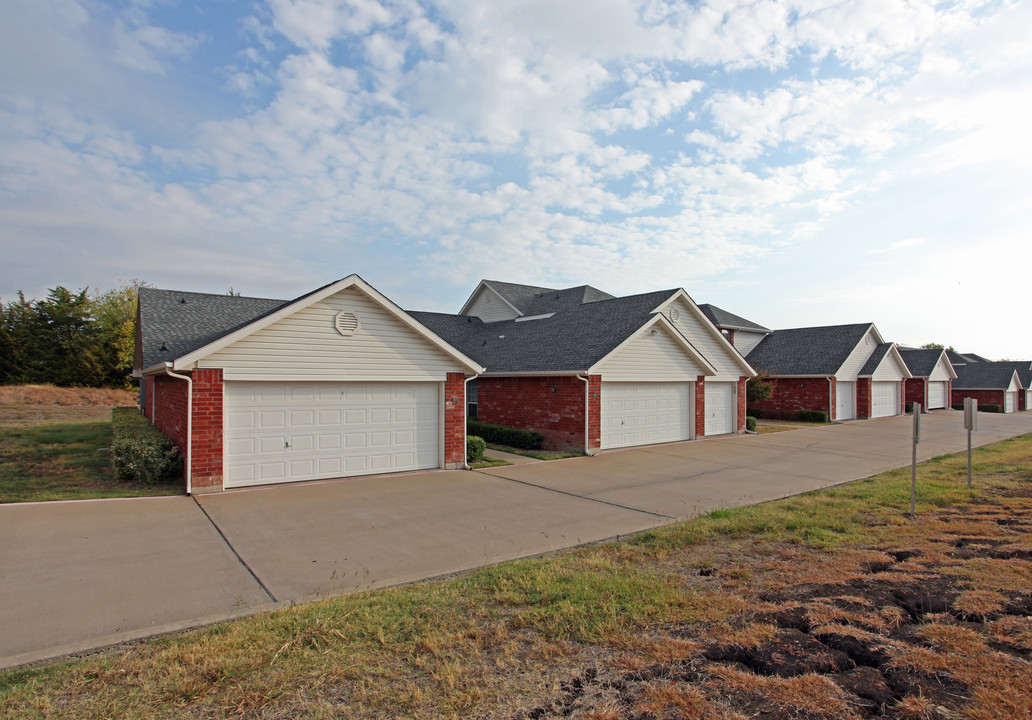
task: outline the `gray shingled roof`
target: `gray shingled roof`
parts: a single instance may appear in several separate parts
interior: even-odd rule
[[[458,315],[410,311],[410,315],[472,359],[486,367],[487,373],[550,372],[582,372],[594,365],[645,324],[659,305],[674,295],[677,290],[665,290],[640,295],[600,300],[569,306],[548,318],[525,321],[508,321],[485,323],[478,318]]]
[[[721,329],[743,330],[770,333],[770,329],[759,325],[755,323],[711,304],[703,304],[698,306],[709,320],[717,327]]]
[[[778,376],[814,375],[832,375],[837,372],[871,327],[873,323],[775,330],[765,337],[745,358],[754,369]]]
[[[1015,370],[1013,363],[1005,362],[986,362],[980,361],[954,367],[958,376],[953,382],[953,389],[1006,389],[1009,385]]]
[[[900,349],[900,354],[911,373],[915,378],[924,377],[929,377],[935,369],[939,359],[943,352],[943,349],[911,349]]]
[[[282,307],[291,301],[166,290],[144,287],[139,290],[140,327],[142,346],[142,369],[179,358]]]
[[[858,373],[858,376],[863,377],[873,375],[884,358],[889,352],[894,343],[889,342],[879,344]]]
[[[532,286],[489,280],[483,281],[497,292],[506,300],[526,316],[540,315],[602,300],[614,299],[614,296],[587,285],[561,289]]]
[[[1032,387],[1032,361],[1022,360],[1024,361],[1000,361],[1000,364],[1012,366],[1017,371],[1023,387],[1027,389]]]

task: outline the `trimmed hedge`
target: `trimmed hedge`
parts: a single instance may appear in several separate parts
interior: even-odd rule
[[[480,437],[472,435],[467,435],[467,463],[476,463],[482,461],[486,448],[486,441]]]
[[[807,422],[828,423],[829,421],[828,413],[824,411],[819,411],[805,410],[798,413],[796,419],[802,422]]]
[[[979,403],[978,408],[978,412],[997,413],[1004,414],[1004,407],[997,404],[984,404]],[[963,411],[965,406],[962,404],[953,404],[951,409]]]
[[[166,480],[177,479],[182,476],[183,460],[176,445],[148,421],[135,407],[117,407],[112,410],[113,439],[111,449],[112,462],[116,479],[151,484]]]
[[[488,443],[529,450],[536,450],[543,448],[545,437],[538,432],[485,423],[471,419],[467,419],[467,435],[473,435],[481,438]]]
[[[757,425],[757,418],[752,416],[746,416],[746,428],[748,431],[755,432]]]

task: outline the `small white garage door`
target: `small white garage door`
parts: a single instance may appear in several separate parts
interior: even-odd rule
[[[1005,392],[1005,396],[1004,413],[1012,413],[1017,411],[1017,392]]]
[[[899,414],[899,394],[900,386],[898,382],[874,382],[872,385],[872,418],[894,416]]]
[[[836,420],[847,420],[855,418],[855,382],[836,382]]]
[[[929,382],[928,387],[928,409],[938,409],[946,407],[946,382]]]
[[[705,436],[712,436],[733,433],[735,420],[735,383],[705,383]]]
[[[434,383],[382,383],[226,382],[225,387],[226,488],[433,468],[439,467],[438,386]]]
[[[602,409],[601,447],[605,449],[647,444],[687,440],[691,438],[692,383],[627,383],[603,382],[601,403]]]

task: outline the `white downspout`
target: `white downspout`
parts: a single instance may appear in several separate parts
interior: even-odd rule
[[[185,465],[186,493],[188,496],[192,494],[192,378],[188,375],[177,374],[171,371],[172,363],[166,361],[164,369],[166,375],[173,378],[185,380],[187,384],[188,395],[187,410],[186,458]]]
[[[479,375],[473,375],[464,379],[464,396],[463,400],[464,404],[464,420],[463,424],[464,434],[464,446],[468,448],[468,408],[469,404],[468,399],[468,383],[472,380],[476,379]],[[464,451],[463,469],[467,470],[471,470],[471,469],[468,463],[468,458]]]
[[[589,433],[590,399],[590,385],[589,378],[578,374],[576,378],[585,382],[585,425],[584,429],[585,443],[585,454],[588,456],[593,456],[594,454],[590,452],[589,447],[590,440]]]

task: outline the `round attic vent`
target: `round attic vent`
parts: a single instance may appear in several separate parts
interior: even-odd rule
[[[359,329],[360,325],[358,318],[354,313],[343,311],[335,315],[335,329],[343,336],[351,336]]]
[[[671,310],[670,315],[671,319],[675,321],[679,319],[680,315],[679,310],[675,308]]]

